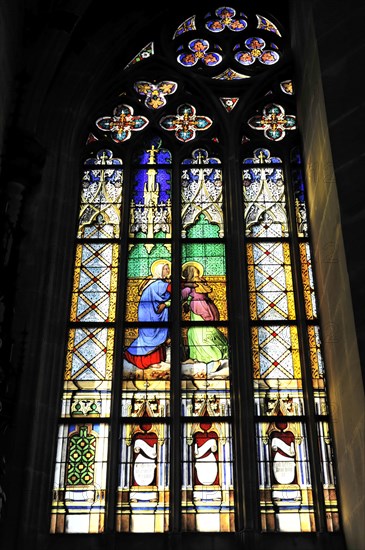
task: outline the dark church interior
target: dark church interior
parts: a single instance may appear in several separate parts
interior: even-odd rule
[[[264,14],[288,29],[296,90],[294,99],[300,125],[300,139],[303,153],[323,350],[326,365],[329,412],[333,433],[340,530],[328,533],[323,523],[310,533],[263,532],[259,525],[257,506],[251,498],[255,488],[238,488],[237,527],[229,532],[184,532],[177,526],[163,533],[114,532],[111,521],[103,533],[51,533],[49,528],[53,468],[68,321],[80,176],[86,139],[96,118],[106,114],[120,99],[118,92],[125,68],[132,58],[163,29],[175,29],[190,15],[219,8],[210,2],[152,3],[100,2],[96,0],[2,0],[0,4],[0,206],[1,210],[0,405],[0,546],[2,550],[86,550],[119,549],[138,550],[152,544],[157,550],[253,550],[365,550],[364,385],[365,323],[364,190],[365,146],[363,131],[365,104],[362,82],[365,41],[363,27],[365,7],[361,2],[333,0],[233,1],[235,8]],[[242,479],[249,477],[249,472],[242,468]]]

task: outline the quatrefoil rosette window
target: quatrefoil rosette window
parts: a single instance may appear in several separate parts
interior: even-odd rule
[[[296,117],[293,115],[287,115],[283,107],[280,105],[274,103],[266,105],[263,109],[262,114],[256,115],[252,117],[248,120],[248,125],[254,129],[263,131],[265,137],[273,141],[281,141],[285,136],[287,130],[296,130]]]
[[[124,104],[117,106],[113,111],[113,116],[105,116],[100,118],[95,122],[98,129],[105,131],[110,132],[113,140],[118,143],[128,140],[131,136],[132,131],[139,131],[145,128],[149,122],[146,117],[139,115],[134,115],[134,110],[131,106]]]
[[[213,122],[208,116],[197,116],[195,107],[189,104],[183,104],[178,107],[176,115],[166,115],[160,119],[160,126],[167,131],[175,131],[175,137],[180,141],[187,142],[193,140],[196,136],[196,132],[206,130],[211,126]]]

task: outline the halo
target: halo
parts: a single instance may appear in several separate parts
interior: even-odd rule
[[[197,269],[199,273],[199,277],[201,277],[203,275],[204,269],[203,265],[198,262],[194,261],[188,261],[182,265],[182,273],[186,267],[192,266],[196,268]]]
[[[160,260],[155,260],[151,265],[150,269],[151,273],[154,278],[158,277],[159,279],[160,275],[161,274],[156,273],[156,269],[161,265],[165,265],[167,264],[170,268],[171,271],[171,264],[170,260],[164,259],[158,259]]]

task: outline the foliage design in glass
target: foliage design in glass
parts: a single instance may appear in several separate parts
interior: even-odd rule
[[[176,115],[169,115],[163,116],[160,120],[160,126],[167,131],[175,131],[175,137],[180,141],[186,142],[190,141],[196,137],[196,132],[205,131],[212,125],[213,121],[207,116],[197,115],[195,107],[189,104],[183,104],[178,107]]]
[[[296,117],[293,115],[287,115],[283,107],[280,105],[273,103],[265,106],[261,115],[256,115],[250,118],[248,121],[249,126],[254,129],[263,131],[266,138],[273,141],[281,141],[285,136],[287,131],[296,129]]]
[[[293,81],[290,79],[280,82],[280,87],[283,92],[288,95],[294,95],[294,88]]]
[[[139,131],[146,127],[149,122],[146,117],[139,115],[133,115],[134,110],[131,106],[124,104],[117,106],[113,111],[113,116],[105,116],[98,119],[97,118],[96,125],[99,129],[108,132],[110,132],[113,140],[118,143],[130,139],[132,132]]]
[[[233,8],[227,7],[221,7],[214,11],[217,18],[211,18],[207,21],[205,25],[208,30],[215,33],[221,32],[225,29],[235,32],[243,31],[247,26],[246,16],[242,13],[239,14],[239,17],[235,17],[237,12]]]
[[[246,51],[239,51],[235,54],[235,58],[239,63],[243,65],[248,66],[252,65],[257,60],[261,63],[265,65],[271,65],[276,64],[280,57],[276,51],[272,50],[264,49],[266,45],[265,41],[258,37],[253,37],[245,40]]]
[[[148,108],[153,109],[159,109],[166,105],[166,96],[173,94],[177,89],[177,83],[170,81],[162,81],[156,84],[151,83],[146,81],[139,81],[134,84],[134,88],[139,95],[145,96],[145,104]]]
[[[203,149],[197,149],[193,151],[191,159],[184,159],[183,164],[184,169],[181,178],[182,212],[182,236],[185,237],[189,227],[200,221],[201,230],[200,237],[224,236],[223,212],[222,210],[223,192],[222,172],[220,168],[215,166],[220,165],[220,160],[216,158],[210,158],[207,151]],[[197,232],[194,236],[198,237]]]
[[[78,431],[69,437],[68,461],[67,484],[76,486],[79,485],[91,485],[94,480],[94,471],[96,444],[96,436],[88,432],[87,426],[80,426]]]
[[[101,533],[104,528],[107,459],[109,426],[107,422],[111,411],[111,388],[113,372],[114,328],[111,323],[115,321],[117,278],[119,259],[119,246],[115,240],[120,234],[123,171],[122,160],[114,157],[110,149],[102,149],[85,161],[81,190],[69,330],[61,410],[61,419],[73,419],[70,425],[63,424],[59,426],[54,482],[51,524],[51,532],[64,533]],[[102,417],[107,420],[103,423],[94,423],[95,419]]]

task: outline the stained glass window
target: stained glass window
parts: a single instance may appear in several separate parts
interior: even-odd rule
[[[80,179],[80,201],[74,260],[74,268],[54,476],[51,533],[104,533],[107,529],[120,533],[214,532],[225,533],[242,531],[247,524],[244,479],[258,482],[252,507],[260,532],[309,532],[339,529],[333,454],[310,237],[303,166],[299,144],[293,78],[286,35],[279,21],[254,12],[222,5],[204,14],[188,14],[171,32],[169,53],[159,39],[139,47],[126,65],[114,104],[95,113],[93,125],[86,130],[85,158]],[[251,431],[238,424],[242,417]],[[241,456],[252,457],[242,464]]]

